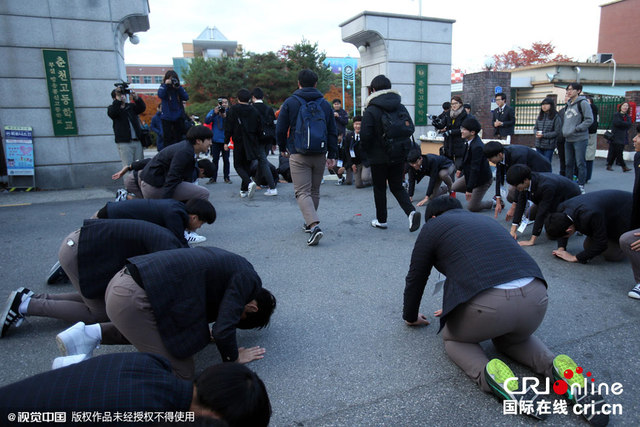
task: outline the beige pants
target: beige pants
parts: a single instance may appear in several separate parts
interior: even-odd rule
[[[320,187],[323,177],[326,162],[326,158],[324,154],[303,155],[301,154],[292,154],[290,157],[290,168],[294,189],[295,196],[300,209],[304,218],[305,224],[309,225],[320,222],[317,212],[319,206],[320,194]]]

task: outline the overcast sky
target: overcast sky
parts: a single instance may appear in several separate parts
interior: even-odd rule
[[[238,41],[246,50],[259,53],[278,50],[284,45],[291,45],[304,39],[318,43],[319,47],[329,57],[351,56],[360,57],[355,46],[342,42],[340,24],[365,10],[417,15],[419,11],[419,0],[327,0],[311,2],[288,0],[255,1],[241,0],[150,0],[150,31],[137,33],[141,42],[137,45],[125,42],[125,63],[130,64],[172,64],[172,57],[182,57],[182,43],[192,41],[208,26],[215,26],[230,40]],[[423,0],[422,5],[422,16],[454,19],[452,66],[470,72],[480,70],[490,55],[522,47],[528,47],[535,41],[552,42],[556,47],[556,51],[582,61],[597,52],[600,6],[608,0],[579,0],[533,1],[511,0],[492,1],[462,0],[453,1],[435,0]]]

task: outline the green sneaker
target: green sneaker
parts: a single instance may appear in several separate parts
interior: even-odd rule
[[[567,355],[562,354],[555,357],[553,363],[553,376],[556,381],[564,381],[568,386],[568,390],[564,395],[572,404],[588,405],[593,405],[591,410],[581,413],[592,426],[606,426],[609,421],[609,415],[601,413],[602,406],[606,404],[605,399],[594,389],[594,393],[590,393],[587,386],[585,388],[585,378],[582,374],[577,372],[578,365]],[[566,378],[564,374],[569,369],[572,373],[571,378]]]
[[[513,392],[518,390],[519,385],[517,380],[511,380],[507,385],[506,390],[504,387],[504,382],[511,377],[515,377],[515,375],[511,369],[503,362],[499,359],[492,359],[486,364],[484,372],[485,378],[493,393],[502,400],[517,400]]]

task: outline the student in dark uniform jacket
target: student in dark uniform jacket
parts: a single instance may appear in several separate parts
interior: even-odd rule
[[[353,119],[353,131],[347,131],[343,143],[350,158],[349,163],[351,167],[351,171],[354,179],[356,188],[364,188],[372,185],[371,178],[371,170],[369,162],[361,145],[361,128],[362,116],[356,115]],[[349,182],[349,172],[347,175],[347,182]]]
[[[130,258],[125,268],[109,283],[105,297],[107,314],[118,329],[139,351],[159,354],[169,359],[176,374],[182,378],[191,378],[194,374],[193,356],[209,344],[214,339],[223,361],[245,363],[262,358],[265,350],[259,347],[247,348],[237,348],[236,328],[246,329],[266,327],[276,305],[275,297],[262,286],[261,280],[251,264],[244,257],[216,248],[199,247],[166,251]],[[210,332],[207,325],[216,322]]]
[[[549,215],[545,222],[548,237],[554,240],[558,239],[558,249],[553,251],[554,255],[568,262],[585,263],[601,253],[607,261],[620,261],[624,256],[618,243],[620,235],[630,230],[630,222],[633,200],[633,195],[629,192],[614,190],[603,190],[581,195],[568,200],[559,205],[556,213]],[[574,256],[566,250],[569,237],[577,231],[586,236],[583,251]]]
[[[139,200],[135,199],[118,202],[109,202],[95,214],[97,219],[134,219],[152,222],[168,229],[186,246],[185,231],[195,231],[205,223],[212,224],[216,218],[216,210],[208,200],[193,199],[185,203],[171,199],[145,199]]]
[[[452,177],[455,172],[455,166],[451,160],[446,157],[432,154],[421,155],[420,149],[415,149],[408,154],[407,161],[411,167],[409,170],[409,188],[408,193],[411,198],[413,198],[416,182],[420,182],[424,176],[429,176],[429,184],[424,198],[417,203],[417,206],[423,206],[431,198],[444,194],[440,192],[441,183],[445,183],[450,191],[453,184]]]
[[[531,240],[518,242],[522,246],[532,246],[540,235],[547,215],[555,212],[560,204],[564,201],[580,195],[580,190],[578,185],[568,178],[548,172],[534,172],[527,166],[522,164],[512,165],[507,174],[507,182],[517,190],[518,197],[510,233],[513,238],[517,240],[517,229],[521,222],[529,200],[535,205],[531,207],[529,218],[535,221],[532,232]]]
[[[139,174],[140,187],[144,198],[149,199],[172,198],[178,200],[189,200],[193,198],[199,198],[207,200],[210,192],[205,188],[194,183],[200,174],[196,162],[196,153],[206,153],[211,145],[212,134],[211,130],[201,124],[188,129],[186,140],[167,146],[150,161]]]
[[[192,382],[175,377],[167,360],[157,355],[145,353],[116,353],[99,356],[74,365],[42,373],[0,388],[0,415],[4,421],[11,412],[66,412],[66,423],[71,423],[71,412],[123,413],[128,412],[193,412],[196,418],[215,418],[225,421],[224,425],[237,426],[267,426],[271,415],[271,407],[265,385],[257,375],[245,366],[237,364],[217,364],[206,369]]]
[[[506,95],[503,93],[499,93],[495,95],[495,99],[498,106],[496,109],[492,110],[492,120],[495,130],[494,136],[501,139],[506,139],[506,137],[514,134],[515,123],[516,119],[514,110],[508,105],[506,105]]]
[[[628,292],[628,296],[635,299],[640,299],[640,124],[636,128],[637,135],[633,138],[633,143],[635,151],[633,166],[635,177],[633,189],[633,201],[630,222],[630,226],[631,230],[623,234],[619,240],[620,247],[630,260],[636,284],[633,289]]]
[[[58,255],[60,264],[77,292],[58,294],[35,294],[27,288],[20,288],[11,294],[0,317],[4,322],[1,336],[4,336],[11,325],[19,321],[25,316],[36,316],[56,318],[71,322],[101,323],[103,343],[122,343],[123,339],[117,330],[110,323],[105,308],[104,294],[108,284],[115,274],[124,267],[127,258],[163,250],[187,247],[186,243],[164,227],[145,221],[126,219],[110,219],[108,220],[85,220],[83,227],[67,236],[63,241]]]
[[[404,292],[403,320],[410,326],[429,325],[428,317],[418,312],[431,271],[435,267],[445,278],[442,308],[434,313],[439,319],[446,353],[483,391],[495,393],[503,398],[517,399],[501,385],[509,376],[515,377],[509,368],[498,359],[489,360],[479,343],[491,339],[497,350],[529,368],[537,374],[553,378],[554,355],[540,339],[533,335],[543,319],[547,308],[547,285],[538,264],[509,235],[499,223],[489,217],[462,210],[460,202],[447,196],[439,196],[427,205],[426,214],[427,222],[422,228],[414,246]]]
[[[501,188],[505,183],[505,179],[507,172],[512,165],[517,164],[523,164],[528,166],[532,171],[539,172],[551,172],[551,164],[543,155],[528,147],[517,145],[504,145],[497,141],[490,141],[483,146],[484,153],[488,160],[496,165],[496,172],[495,199],[504,202]],[[513,203],[517,201],[517,195],[515,189],[510,189],[507,194],[506,198],[508,202]],[[502,212],[502,203],[496,203],[494,216],[496,217]],[[515,209],[513,205],[506,217],[513,216]]]
[[[482,200],[492,183],[492,176],[489,164],[484,154],[483,149],[484,144],[478,135],[481,129],[480,123],[475,119],[466,119],[462,124],[460,129],[462,137],[468,143],[463,159],[462,164],[458,167],[457,178],[452,187],[452,191],[459,192],[464,191],[468,209],[473,212],[477,212],[487,209],[491,209],[494,204],[490,201],[484,201]]]

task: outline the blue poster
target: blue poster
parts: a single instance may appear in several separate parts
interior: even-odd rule
[[[5,142],[7,170],[9,176],[34,176],[34,160],[32,127],[19,127],[5,126]]]

